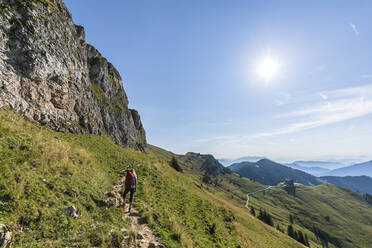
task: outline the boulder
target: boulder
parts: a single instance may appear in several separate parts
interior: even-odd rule
[[[12,238],[12,232],[10,232],[4,224],[0,224],[0,248],[6,248],[10,247],[11,242]]]
[[[76,218],[80,216],[77,214],[77,210],[75,206],[71,206],[65,209],[66,213],[70,215],[72,218]]]

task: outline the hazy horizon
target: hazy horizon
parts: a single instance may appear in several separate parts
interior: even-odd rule
[[[183,154],[190,151],[212,154],[218,158],[233,158],[251,155],[265,156],[276,161],[353,159],[363,161],[372,159],[371,123],[372,119],[372,52],[370,48],[372,33],[370,29],[372,2],[367,1],[353,2],[341,1],[337,3],[320,1],[303,2],[285,1],[198,1],[176,2],[168,0],[156,1],[120,1],[109,3],[102,1],[90,1],[89,5],[82,1],[65,0],[66,5],[71,12],[76,23],[86,27],[87,41],[98,48],[115,66],[122,76],[130,107],[139,110],[150,143],[176,153]]]

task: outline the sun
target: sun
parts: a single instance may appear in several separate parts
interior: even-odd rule
[[[269,81],[273,79],[278,73],[279,65],[278,61],[273,58],[269,57],[267,57],[258,63],[258,75],[266,81]]]

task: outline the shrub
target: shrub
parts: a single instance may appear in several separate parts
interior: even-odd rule
[[[176,170],[177,171],[182,173],[183,171],[183,170],[178,163],[178,162],[175,157],[172,157],[172,160],[170,162],[170,166]]]

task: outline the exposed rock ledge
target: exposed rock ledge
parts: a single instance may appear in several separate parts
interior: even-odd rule
[[[29,118],[58,131],[66,131],[77,133],[108,134],[117,144],[141,150],[146,146],[145,132],[137,111],[128,108],[128,100],[118,71],[92,46],[85,42],[85,33],[83,27],[74,25],[71,15],[61,0],[5,0],[0,2],[0,107],[7,106],[19,113]]]

